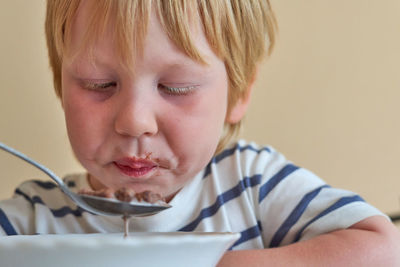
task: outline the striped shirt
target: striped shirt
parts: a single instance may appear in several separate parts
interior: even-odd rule
[[[271,147],[262,147],[242,140],[212,158],[208,165],[180,190],[170,203],[173,207],[155,215],[131,218],[130,231],[145,232],[197,231],[206,232],[239,232],[241,236],[231,249],[250,249],[276,247],[308,239],[334,230],[346,228],[368,217],[383,214],[375,208],[368,204],[357,194],[344,190],[333,188],[309,171],[295,165]],[[120,217],[97,216],[83,210],[75,205],[51,182],[32,180],[24,183],[16,189],[14,197],[0,202],[0,235],[74,233],[123,232],[123,221]],[[89,188],[85,173],[66,176],[64,180],[72,190],[77,191],[82,188]]]

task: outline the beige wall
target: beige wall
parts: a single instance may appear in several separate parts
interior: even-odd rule
[[[399,118],[400,78],[398,67],[400,60],[400,0],[310,0],[306,1],[284,0],[272,0],[278,18],[280,31],[276,50],[270,59],[262,66],[253,96],[253,103],[247,116],[242,136],[264,144],[270,144],[282,152],[297,164],[312,170],[332,184],[358,192],[370,202],[385,212],[398,212],[400,204],[400,180],[398,171],[400,124]],[[51,78],[48,67],[43,32],[44,0],[1,0],[0,5],[0,79],[2,87],[0,91],[0,140],[23,151],[52,169],[61,176],[68,172],[82,170],[73,158],[67,141],[61,109],[52,90]],[[44,176],[33,168],[0,151],[0,198],[8,197],[15,186],[25,179]]]

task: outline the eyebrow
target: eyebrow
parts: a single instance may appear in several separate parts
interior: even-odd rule
[[[95,55],[91,58],[84,56],[83,58],[78,56],[70,62],[70,66],[75,73],[81,74],[91,70],[107,71],[111,70],[115,71],[115,69],[121,67],[126,70],[135,75],[132,71],[135,72],[135,67],[134,60],[132,66],[126,66],[119,60],[115,63],[115,58],[111,58],[105,57],[101,55]],[[180,70],[180,69],[185,70],[189,69],[196,72],[201,72],[207,75],[212,71],[207,67],[210,66],[208,58],[206,55],[203,55],[204,61],[207,63],[202,63],[191,58],[183,52],[172,56],[167,56],[162,58],[155,63],[159,66],[162,66],[162,71],[171,69]]]
[[[88,70],[90,69],[109,70],[114,68],[113,64],[109,64],[107,60],[102,60],[97,57],[93,57],[93,58],[88,60],[84,59],[81,58],[83,57],[77,57],[69,62],[68,65],[74,72],[78,73],[82,73],[82,71]]]
[[[177,69],[184,69],[189,68],[194,70],[203,71],[208,71],[210,65],[210,61],[208,57],[204,55],[203,56],[205,63],[198,61],[195,60],[191,58],[185,54],[180,54],[178,55],[169,57],[165,57],[157,62],[157,64],[164,65],[163,69],[164,68]]]
[[[202,70],[206,70],[209,65],[203,64],[201,62],[191,61],[187,62],[183,61],[178,61],[167,63],[169,62],[165,63],[165,66],[168,68],[192,68]]]

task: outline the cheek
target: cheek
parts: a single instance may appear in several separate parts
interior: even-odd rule
[[[193,103],[189,109],[180,112],[181,116],[176,116],[175,120],[170,119],[170,123],[174,125],[170,133],[174,140],[174,147],[179,149],[181,157],[185,159],[187,164],[194,164],[198,163],[200,167],[205,167],[203,165],[207,164],[214,153],[221,136],[226,115],[226,108],[227,104],[226,95],[226,90],[221,86],[218,91],[203,95]]]
[[[74,100],[69,98],[69,96],[64,96],[64,109],[66,125],[69,139],[72,147],[77,157],[80,158],[80,154],[82,154],[84,146],[82,145],[86,143],[87,135],[87,126],[85,116],[86,116],[84,112],[82,112],[80,107]]]
[[[101,136],[103,125],[106,119],[102,119],[100,111],[95,109],[76,94],[66,92],[63,98],[63,104],[68,135],[73,150],[78,159],[82,162],[85,159],[90,158],[94,155],[98,145],[101,141],[102,137]]]

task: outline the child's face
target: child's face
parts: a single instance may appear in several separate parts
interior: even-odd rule
[[[78,159],[91,175],[91,183],[95,190],[104,187],[117,188],[127,186],[138,192],[151,190],[159,193],[166,197],[174,195],[184,184],[205,167],[213,155],[221,135],[226,116],[228,85],[226,72],[224,64],[211,50],[202,31],[198,31],[195,40],[197,47],[209,64],[203,65],[192,60],[179,50],[168,38],[154,13],[150,19],[143,52],[134,62],[135,74],[130,73],[118,62],[109,33],[105,33],[94,46],[94,56],[96,65],[93,65],[86,55],[80,55],[72,62],[64,61],[62,68],[62,77],[63,103],[69,137],[74,151]],[[71,44],[72,51],[78,48],[83,38],[82,26],[89,11],[86,6],[81,6],[73,27]]]

